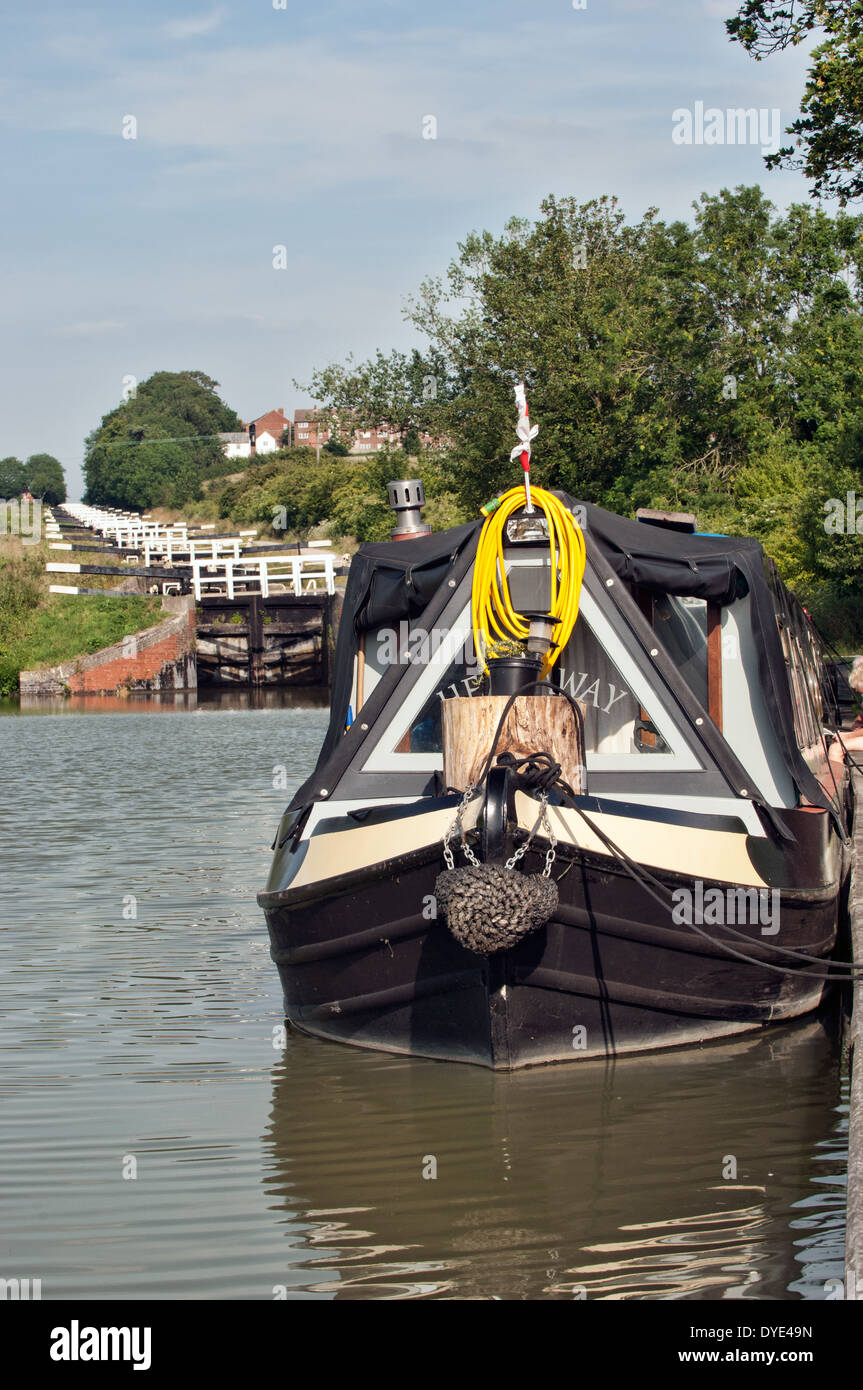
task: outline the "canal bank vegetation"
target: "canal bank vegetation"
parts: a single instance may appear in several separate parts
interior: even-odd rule
[[[46,546],[26,546],[13,538],[0,540],[0,696],[17,693],[20,671],[45,667],[92,653],[160,620],[161,599],[149,595],[96,596],[50,595],[45,570]]]
[[[238,479],[210,489],[220,517],[238,525],[264,524],[299,538],[322,528],[335,543],[351,537],[361,541],[389,540],[393,526],[393,515],[387,503],[386,484],[396,477],[418,477],[423,481],[427,499],[425,516],[435,531],[456,524],[473,516],[452,490],[439,456],[432,450],[409,455],[403,449],[387,448],[366,457],[337,456],[322,449],[318,460],[312,448],[298,446],[264,456]]]

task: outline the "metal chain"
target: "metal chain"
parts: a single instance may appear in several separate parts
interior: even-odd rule
[[[462,849],[466,857],[471,864],[478,867],[479,862],[466,840],[462,824],[463,813],[475,794],[474,784],[469,784],[464,794],[457,810],[455,819],[445,834],[443,842],[443,854],[447,869],[452,870],[455,865],[454,856],[449,842],[458,834]]]
[[[546,792],[542,792],[540,799],[540,813],[527,838],[506,863],[506,869],[512,869],[524,857],[541,825],[545,828],[550,842],[550,847],[546,857],[546,867],[543,873],[544,878],[551,875],[551,867],[555,857],[554,851],[557,841],[554,836],[547,815],[548,796]]]
[[[529,847],[533,832],[531,832],[531,836],[520,846],[517,849],[511,857],[506,863],[505,868],[512,870],[524,855]]]
[[[513,870],[529,849],[541,825],[549,842],[542,877],[549,878],[556,858],[556,846],[558,842],[554,834],[548,814],[548,795],[544,791],[540,797],[540,811],[537,819],[527,838],[515,851],[505,865],[508,870]],[[475,787],[471,783],[466,790],[458,807],[454,821],[445,834],[443,841],[443,857],[448,870],[454,870],[455,861],[451,845],[452,840],[458,836],[464,855],[472,865],[478,867],[479,861],[466,840],[462,824],[462,819],[465,809],[475,794]]]
[[[542,872],[542,877],[547,878],[551,877],[552,866],[556,857],[556,848],[557,840],[552,829],[547,810],[547,798],[544,798],[541,819],[549,842],[549,846],[546,855],[545,867]]]

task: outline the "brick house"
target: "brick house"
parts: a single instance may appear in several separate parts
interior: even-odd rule
[[[294,414],[293,431],[293,442],[295,446],[306,445],[315,448],[328,442],[332,433],[330,428],[325,422],[318,422],[315,418],[317,412],[312,409],[296,409]]]
[[[256,427],[257,447],[257,452],[270,452],[275,448],[282,447],[282,437],[287,432],[287,444],[292,442],[292,427],[290,418],[282,407],[271,410],[253,421]],[[262,448],[262,440],[265,435],[269,435],[273,442],[268,448]]]
[[[290,418],[281,407],[270,411],[253,421],[256,428],[256,454],[261,455],[273,452],[282,447],[282,440],[286,431],[288,438],[287,442],[291,442],[292,428]],[[249,458],[251,454],[251,447],[247,424],[242,432],[232,432],[220,433],[219,438],[227,458]]]
[[[381,425],[375,428],[356,431],[350,445],[350,454],[360,454],[376,452],[388,444],[397,446],[401,443],[400,433],[391,426]]]
[[[398,447],[401,443],[401,433],[392,425],[382,424],[376,427],[356,430],[349,444],[350,455],[359,456],[374,453],[387,446]],[[297,409],[294,414],[293,441],[295,445],[306,444],[313,448],[327,443],[334,433],[339,433],[323,421],[319,422],[315,420],[316,411],[312,409]],[[425,432],[420,432],[420,440],[425,447],[439,447],[443,441],[435,438]]]
[[[294,416],[294,441],[295,445],[306,444],[312,447],[325,444],[338,432],[322,421],[318,423],[315,419],[316,412],[311,409],[296,409]],[[400,441],[399,432],[391,427],[383,425],[375,428],[357,430],[350,442],[349,447],[351,455],[360,455],[376,452],[388,443],[397,445]]]

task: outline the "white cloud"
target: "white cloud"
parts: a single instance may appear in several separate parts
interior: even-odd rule
[[[81,336],[95,336],[115,332],[123,329],[125,325],[119,322],[111,320],[97,320],[93,321],[80,321],[61,326],[57,329],[60,333]]]
[[[167,36],[174,39],[183,39],[203,36],[213,32],[220,27],[226,16],[227,11],[222,5],[209,12],[171,20],[162,26]]]
[[[744,56],[717,81],[716,53],[729,48],[720,23],[683,69],[677,47],[687,41],[680,33],[648,64],[639,50],[620,48],[620,18],[586,29],[577,23],[555,26],[530,20],[500,34],[445,27],[410,32],[354,34],[348,46],[307,38],[207,51],[172,51],[153,60],[128,59],[88,84],[57,84],[37,110],[7,85],[6,120],[117,138],[123,112],[135,113],[140,135],[129,153],[157,152],[162,166],[158,177],[142,179],[138,194],[140,207],[179,206],[204,195],[231,202],[255,188],[276,206],[289,196],[341,195],[356,187],[438,200],[474,196],[480,184],[490,197],[606,182],[609,169],[665,164],[672,110],[694,95],[726,105],[790,106],[775,95],[799,91],[799,70],[789,79],[788,66],[755,65]],[[438,121],[438,139],[422,139],[422,119],[432,113]],[[197,20],[172,20],[175,26],[213,21],[219,10]],[[764,174],[759,158],[752,157],[752,181]]]

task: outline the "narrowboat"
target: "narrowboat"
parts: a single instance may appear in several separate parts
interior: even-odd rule
[[[392,542],[362,545],[350,567],[336,649],[330,723],[315,769],[288,805],[277,832],[269,881],[260,895],[290,1023],[306,1033],[356,1046],[505,1070],[710,1042],[817,1009],[829,984],[849,855],[847,790],[828,762],[825,672],[817,632],[756,540],[695,532],[693,517],[652,512],[629,519],[569,496],[530,487],[527,410],[519,400],[523,485],[491,500],[485,518],[432,535],[421,520],[422,488],[413,481],[389,485],[398,518]]]

